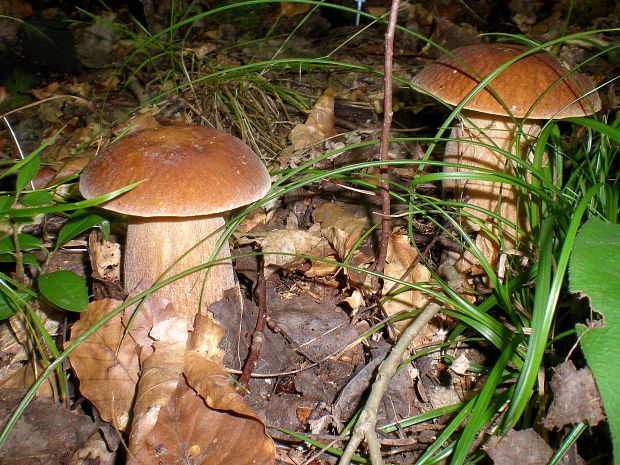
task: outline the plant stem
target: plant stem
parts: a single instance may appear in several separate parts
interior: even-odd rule
[[[385,37],[384,88],[384,97],[383,112],[384,116],[382,130],[380,149],[380,160],[384,161],[388,160],[389,148],[389,138],[393,114],[392,103],[392,79],[393,57],[393,49],[395,30],[400,2],[399,0],[392,0],[388,25]],[[375,271],[382,273],[385,265],[390,234],[390,216],[391,210],[389,186],[389,167],[383,164],[380,168],[380,181],[382,213],[381,237],[379,251],[375,265]]]

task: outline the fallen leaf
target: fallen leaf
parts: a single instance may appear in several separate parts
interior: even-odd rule
[[[362,236],[368,225],[368,219],[365,217],[356,216],[348,211],[344,208],[336,203],[326,203],[321,205],[314,211],[313,216],[314,220],[320,224],[321,233],[330,243],[336,252],[339,258],[343,260],[347,257]]]
[[[15,426],[0,450],[0,464],[5,465],[53,465],[64,464],[71,457],[72,453],[82,445],[95,430],[95,424],[88,416],[68,411],[59,404],[50,399],[39,398],[30,402],[19,418]],[[22,393],[0,401],[0,424],[3,425],[21,400]],[[8,392],[3,390],[3,398],[7,397]]]
[[[320,250],[332,250],[326,240],[304,230],[292,229],[276,229],[264,233],[239,235],[238,239],[241,244],[246,244],[255,242],[259,244],[264,254],[264,261],[266,278],[277,269],[297,266],[305,262],[305,258],[294,257],[294,255],[317,255],[313,252]]]
[[[300,3],[284,2],[280,2],[281,10],[283,15],[289,18],[305,13],[311,8],[309,4]]]
[[[13,99],[11,95],[7,90],[5,86],[0,86],[0,103],[10,103]]]
[[[289,139],[295,151],[305,149],[321,142],[335,134],[334,95],[334,90],[331,88],[327,88],[314,105],[305,123],[296,125],[291,131],[289,135]]]
[[[109,434],[104,437],[102,432],[104,424],[102,423],[99,427],[73,454],[67,465],[113,465],[118,462],[117,457],[118,443],[120,438],[117,431],[114,431],[111,426],[107,425],[115,435],[110,438]],[[106,440],[114,442],[110,444]]]
[[[414,264],[418,259],[418,252],[411,244],[408,235],[397,229],[392,234],[389,239],[387,256],[384,271],[386,276],[412,283],[425,282],[431,280],[431,274],[427,267],[421,262]],[[382,305],[388,317],[403,312],[410,312],[423,307],[428,303],[428,297],[420,291],[413,290],[397,293],[403,286],[386,279],[383,288],[383,295],[389,294],[393,297]],[[409,324],[409,319],[395,323],[396,328],[401,331]]]
[[[149,129],[161,126],[155,117],[159,110],[157,107],[152,107],[143,110],[131,118],[124,124],[121,125],[113,130],[113,134],[118,135],[125,133],[128,134],[144,129]]]
[[[259,423],[264,432],[264,426],[252,409],[237,392],[233,380],[221,363],[205,356],[197,351],[187,351],[185,355],[185,374],[188,384],[199,394],[204,398],[207,405],[211,408],[217,410],[230,412],[250,418]]]
[[[58,91],[60,87],[60,83],[56,81],[49,83],[45,88],[39,89],[32,89],[31,92],[34,97],[39,100],[43,100],[52,96]]]
[[[97,231],[93,231],[89,236],[88,243],[88,249],[93,277],[98,280],[107,281],[116,284],[120,284],[120,269],[121,259],[120,244],[108,241],[102,238],[99,240]]]
[[[567,425],[576,424],[586,420],[590,426],[594,426],[605,419],[600,396],[592,373],[588,367],[578,370],[569,359],[554,369],[555,374],[550,382],[550,386],[554,396],[546,417],[542,422],[546,429],[560,429]]]
[[[253,419],[211,409],[207,407],[202,397],[180,378],[169,402],[159,410],[157,422],[144,439],[143,447],[129,454],[128,465],[152,464],[181,465],[267,465],[274,463],[275,448],[270,438],[265,435],[262,423]]]
[[[219,346],[224,334],[224,329],[222,325],[211,316],[212,307],[228,303],[227,299],[222,300],[209,305],[209,312],[205,315],[197,314],[195,318],[193,331],[189,342],[188,347],[196,352],[215,360],[222,360],[224,356],[224,352]],[[226,294],[233,294],[233,290],[228,290]]]
[[[20,367],[20,364],[12,364],[12,367],[19,369],[11,372],[9,376],[3,378],[0,384],[0,389],[5,390],[14,390],[18,392],[22,392],[28,389],[36,381],[38,376],[45,369],[41,365],[40,361],[36,360]],[[53,377],[48,377],[36,392],[36,397],[40,397],[53,398],[56,391],[56,387],[54,383]],[[36,370],[33,366],[33,363],[36,363]]]
[[[525,462],[528,465],[545,465],[554,453],[551,448],[537,432],[532,429],[526,429],[519,431],[511,430],[505,437],[501,438],[497,436],[493,437],[484,447],[495,465],[523,465]],[[571,454],[567,454],[560,462],[561,465],[567,465],[573,463],[570,456]],[[579,465],[585,463],[577,456],[578,459],[576,463]]]
[[[365,9],[369,12],[369,13],[375,16],[379,17],[384,15],[388,13],[389,9],[383,6],[370,6]]]
[[[184,53],[192,54],[200,61],[204,60],[206,56],[212,53],[217,50],[217,46],[211,42],[207,42],[203,43],[197,44],[193,47],[188,47],[183,49]]]
[[[127,428],[138,381],[139,366],[136,343],[125,332],[125,327],[121,320],[121,315],[117,315],[78,346],[71,354],[70,361],[80,381],[80,390],[83,396],[91,401],[99,412],[103,420],[111,423],[124,432]],[[70,344],[100,319],[122,303],[111,298],[91,303],[86,311],[80,314],[80,318],[72,327]]]
[[[186,349],[190,323],[186,320],[181,318],[171,318],[155,324],[149,335],[155,340],[152,345],[153,353],[143,361],[136,399],[133,411],[133,420],[129,442],[129,449],[132,454],[138,456],[144,448],[149,448],[147,442],[152,430],[157,423],[160,410],[169,404],[177,387],[184,368],[184,353]]]
[[[267,223],[268,214],[262,209],[258,209],[251,212],[246,216],[244,218],[237,228],[237,231],[241,233],[246,233],[251,231],[259,225]]]

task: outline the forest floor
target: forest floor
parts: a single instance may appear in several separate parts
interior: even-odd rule
[[[546,463],[571,430],[565,423],[544,420],[551,409],[550,378],[562,376],[553,386],[578,384],[563,405],[591,423],[560,463],[611,463],[610,427],[588,408],[601,402],[575,342],[574,321],[559,320],[551,333],[539,385],[517,427],[501,442],[496,431],[519,373],[517,357],[501,361],[516,331],[512,313],[503,313],[503,295],[483,273],[440,274],[449,254],[462,252],[463,243],[442,212],[458,210],[441,203],[440,163],[445,139],[432,140],[452,110],[411,87],[412,77],[442,53],[423,38],[450,50],[469,44],[520,38],[540,43],[568,36],[551,50],[572,66],[583,63],[580,69],[597,87],[603,103],[599,119],[612,122],[620,106],[617,32],[591,32],[620,27],[620,4],[611,1],[549,2],[440,1],[401,4],[394,48],[392,141],[389,148],[392,212],[385,268],[378,276],[372,273],[381,244],[380,138],[383,127],[385,21],[374,21],[366,15],[387,16],[390,4],[368,0],[359,19],[346,1],[327,4],[255,2],[220,10],[218,2],[160,2],[151,13],[138,2],[105,8],[98,2],[38,6],[22,0],[0,1],[0,32],[3,45],[0,78],[0,157],[4,209],[31,208],[33,213],[1,217],[2,281],[21,297],[5,294],[0,303],[0,425],[16,421],[0,438],[0,464],[206,463],[211,464],[274,463],[315,465],[337,463],[376,379],[377,370],[413,317],[436,301],[443,307],[415,336],[377,407],[376,436],[386,464],[443,463],[466,433],[467,417],[489,379],[497,379],[477,431],[470,438],[462,459],[505,464]],[[166,401],[145,394],[144,381],[151,362],[141,338],[156,340],[153,321],[146,334],[137,334],[144,323],[137,316],[132,334],[128,310],[118,306],[137,295],[121,285],[126,218],[82,201],[78,188],[79,174],[95,156],[124,134],[155,127],[190,124],[217,128],[241,138],[264,162],[275,186],[251,211],[230,214],[230,243],[238,289],[208,307],[219,327],[220,363],[230,376],[225,388],[216,384],[227,373],[180,351],[183,367],[176,375]],[[529,274],[539,259],[535,244],[530,257],[514,258],[497,282],[515,282],[507,299],[526,329],[536,284]],[[146,440],[129,431],[161,404],[159,426]],[[587,134],[561,126],[558,141],[586,145]],[[62,352],[95,324],[102,327],[71,354]],[[588,314],[586,302],[568,296],[563,309]],[[10,172],[17,159],[36,152],[36,161]],[[355,463],[370,463],[365,444],[356,449]],[[243,372],[252,377],[237,390],[229,384]],[[81,279],[74,289],[72,278],[53,273],[70,271]],[[463,317],[478,308],[481,323]],[[159,310],[145,310],[144,315],[157,321]],[[152,386],[173,382],[166,377],[154,379]],[[524,354],[515,335],[513,354]],[[133,448],[142,439],[152,450]],[[96,321],[115,313],[105,325]]]

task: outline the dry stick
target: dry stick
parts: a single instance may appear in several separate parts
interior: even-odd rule
[[[349,465],[352,458],[360,443],[365,440],[368,445],[370,458],[372,465],[382,465],[383,461],[379,442],[375,430],[377,419],[377,413],[382,399],[392,378],[396,372],[411,342],[415,337],[439,311],[441,306],[434,302],[430,302],[420,314],[403,332],[387,357],[380,365],[369,396],[353,430],[351,437],[340,460],[338,465]]]
[[[380,364],[368,398],[353,430],[349,440],[338,465],[349,465],[352,458],[360,443],[365,440],[368,445],[369,454],[372,465],[383,465],[383,460],[381,455],[380,444],[375,431],[377,420],[377,415],[380,403],[408,348],[413,340],[439,311],[442,307],[436,302],[430,302],[411,324],[403,331],[387,358]],[[449,287],[454,287],[461,279],[460,275],[452,265],[443,264],[438,270],[446,279]]]
[[[239,384],[245,389],[239,389],[239,395],[244,396],[248,390],[248,383],[260,354],[264,341],[264,329],[266,325],[266,284],[264,272],[264,262],[261,260],[258,276],[257,291],[257,296],[259,312],[248,355],[241,374],[238,380]]]
[[[380,161],[388,161],[389,143],[389,139],[393,114],[392,101],[392,84],[393,50],[395,31],[400,0],[392,0],[387,30],[385,36],[384,89],[384,101],[383,110],[384,116],[382,130],[380,149]],[[382,273],[385,265],[390,234],[390,216],[391,212],[389,182],[389,169],[388,165],[381,165],[380,170],[380,185],[382,209],[382,214],[381,237],[379,251],[376,262],[375,269],[378,273]]]

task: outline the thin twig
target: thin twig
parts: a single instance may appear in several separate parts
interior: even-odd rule
[[[393,47],[395,34],[395,30],[400,2],[399,0],[392,0],[387,30],[385,36],[384,86],[383,122],[380,149],[380,161],[387,161],[389,156],[389,139],[393,114],[392,101],[392,79],[393,57]],[[390,219],[391,209],[389,185],[389,175],[390,171],[388,165],[381,165],[380,170],[380,182],[382,213],[381,238],[378,255],[375,264],[375,271],[382,274],[385,264],[390,234],[390,229],[391,223]]]
[[[248,383],[254,369],[262,348],[264,341],[264,329],[266,325],[266,283],[265,279],[263,261],[261,260],[260,268],[258,273],[257,296],[259,312],[248,355],[241,374],[238,380],[239,384],[245,389],[239,389],[239,393],[242,397],[248,390]]]

